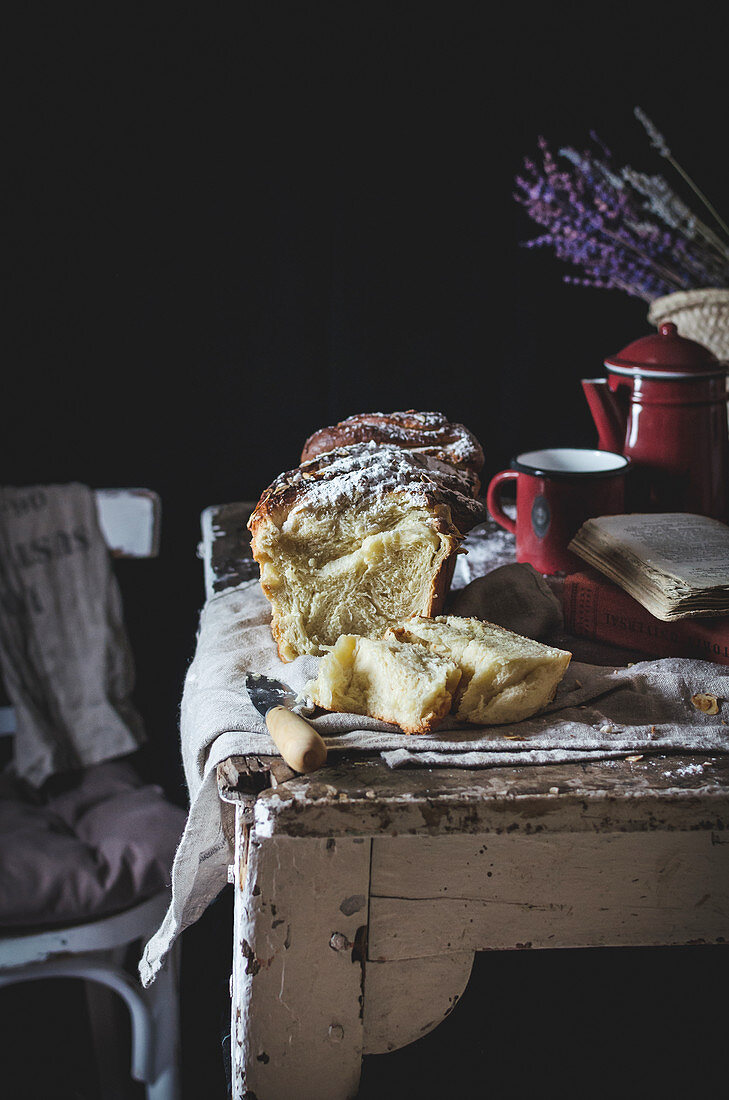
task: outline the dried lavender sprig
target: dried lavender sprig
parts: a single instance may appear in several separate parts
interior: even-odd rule
[[[631,251],[642,257],[646,257],[647,263],[657,274],[668,282],[672,282],[674,278],[673,272],[663,265],[658,263],[644,252],[639,245],[628,237],[625,233],[621,232],[613,233],[606,230],[606,236]],[[676,279],[677,287],[681,287],[680,281]]]
[[[666,281],[651,271],[640,255],[630,258],[624,249],[612,243],[607,243],[573,234],[563,239],[558,234],[546,235],[534,241],[526,242],[526,247],[550,246],[558,259],[581,267],[590,280],[610,280],[612,285],[619,285],[623,288],[631,287],[631,292],[648,300],[687,286],[672,278]]]
[[[596,160],[588,154],[581,156],[573,150],[559,150],[575,166],[576,172],[559,171],[544,138],[538,141],[544,158],[541,173],[532,160],[525,159],[525,167],[531,178],[517,177],[516,182],[523,194],[514,193],[514,198],[525,206],[531,217],[551,231],[532,242],[526,242],[528,247],[551,246],[559,259],[581,266],[587,278],[570,280],[584,285],[609,286],[650,300],[673,290],[729,281],[729,267],[725,264],[723,246],[719,256],[708,251],[700,239],[689,249],[686,235],[681,232],[670,232],[645,219],[643,212],[650,207],[610,163],[610,153],[599,139],[592,135],[605,156],[605,161]],[[671,262],[671,269],[665,267],[666,257]]]
[[[581,267],[590,280],[582,285],[610,285],[626,290],[630,286],[629,293],[642,297],[647,301],[672,291],[690,288],[690,283],[676,278],[672,272],[657,269],[647,257],[638,252],[629,253],[618,236],[604,241],[594,237],[589,237],[567,227],[556,225],[554,231],[531,241],[525,242],[525,247],[551,247],[558,259]],[[609,280],[609,284],[602,281]]]
[[[561,151],[579,171],[575,176],[558,171],[546,142],[541,138],[539,143],[544,159],[544,177],[540,178],[533,163],[529,161],[526,166],[535,178],[533,184],[517,179],[527,197],[514,196],[527,207],[531,216],[541,224],[552,227],[554,236],[549,241],[560,259],[585,265],[585,248],[600,252],[602,272],[623,265],[629,278],[640,279],[644,288],[649,285],[654,296],[671,290],[688,288],[691,284],[687,277],[677,278],[675,272],[656,262],[659,250],[655,248],[648,234],[642,232],[640,243],[628,238],[622,227],[632,213],[629,197],[616,173],[594,172],[596,164],[570,150]],[[633,253],[633,261],[629,260],[625,252],[626,247]],[[611,222],[619,232],[609,230]],[[538,243],[543,246],[547,241],[542,237]],[[608,239],[600,242],[594,235]],[[650,227],[654,238],[656,228]]]
[[[627,166],[622,169],[622,176],[627,182],[647,199],[649,208],[668,225],[692,239],[697,235],[703,237],[706,242],[719,253],[725,263],[729,258],[729,246],[711,228],[701,221],[670,187],[661,175],[648,176]]]
[[[687,206],[661,175],[645,175],[627,166],[621,169],[622,178],[628,186],[642,198],[641,209],[654,216],[676,234],[673,240],[673,247],[681,252],[684,263],[703,280],[704,285],[709,285],[714,281],[729,282],[729,246]],[[685,245],[690,241],[693,247],[690,251]],[[632,227],[640,230],[639,224]]]
[[[619,195],[623,226],[618,228],[618,232],[611,232],[604,224],[599,227],[604,235],[646,259],[657,274],[679,289],[683,289],[683,283],[674,281],[673,273],[662,264],[657,263],[655,258],[646,247],[650,235],[655,235],[656,227],[629,216],[629,196],[624,193]],[[592,170],[594,166],[616,192],[625,192],[622,175],[617,175],[606,163],[596,160],[590,160],[584,155],[580,155],[573,149],[568,147],[560,149],[560,154],[574,164],[584,178],[596,185]],[[621,229],[625,227],[636,230],[641,240],[640,244],[628,237]],[[676,245],[674,241],[667,240],[669,248]],[[596,193],[602,190],[595,186]]]
[[[672,155],[664,137],[643,110],[638,105],[634,109],[634,116],[640,121],[647,133],[651,144],[661,156],[670,159]]]
[[[596,160],[594,164],[618,190],[624,191],[627,186],[643,198],[639,206],[650,215],[654,215],[678,235],[672,242],[674,248],[681,252],[684,262],[706,285],[715,280],[729,282],[729,247],[707,226],[695,214],[660,175],[647,176],[628,167],[621,168],[619,177],[608,165]],[[627,205],[623,218],[625,224],[642,238],[656,227],[629,214]],[[686,248],[686,239],[696,243],[691,253]]]
[[[673,156],[663,136],[641,108],[636,106],[634,110],[634,114],[644,127],[651,141],[651,145],[658,151],[661,156],[668,160],[674,168],[678,172],[707,208],[723,231],[729,236],[729,228],[709,200]]]

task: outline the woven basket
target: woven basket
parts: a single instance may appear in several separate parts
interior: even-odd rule
[[[721,360],[729,361],[729,289],[708,288],[696,290],[676,292],[656,299],[649,305],[648,322],[658,327],[662,322],[671,321],[676,324],[679,335],[695,340],[705,346]]]

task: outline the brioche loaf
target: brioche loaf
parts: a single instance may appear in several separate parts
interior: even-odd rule
[[[436,653],[421,645],[411,645],[392,638],[375,640],[353,635],[343,635],[321,661],[318,676],[306,687],[314,703],[327,710],[366,715],[397,724],[407,733],[425,733],[437,726],[451,709],[455,690],[461,678],[461,671],[453,661]]]
[[[532,716],[551,701],[571,659],[570,653],[515,634],[499,626],[479,619],[444,616],[429,618],[415,616],[387,633],[391,638],[426,647],[429,651],[454,660],[462,672],[455,702],[455,717],[460,720],[481,725],[516,722]]]
[[[307,439],[300,459],[304,462],[339,447],[365,442],[395,445],[448,463],[464,471],[471,480],[472,495],[477,496],[480,486],[478,476],[484,465],[484,453],[476,437],[462,424],[449,421],[443,413],[408,410],[389,413],[361,413],[330,426],[318,430]]]
[[[344,633],[380,638],[385,630],[413,614],[430,615],[440,613],[452,577],[456,551],[466,532],[485,517],[483,505],[471,495],[469,477],[449,464],[392,445],[370,442],[334,449],[279,476],[263,494],[248,523],[253,556],[259,565],[262,590],[272,604],[272,631],[281,659],[288,662],[303,653],[320,654]]]

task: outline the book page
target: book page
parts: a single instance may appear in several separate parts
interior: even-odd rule
[[[584,532],[590,531],[588,538],[594,543],[595,536],[605,535],[611,543],[624,547],[650,566],[680,579],[693,588],[702,588],[729,585],[729,527],[719,521],[688,513],[662,513],[656,514],[637,513],[624,515],[599,517],[584,524]]]

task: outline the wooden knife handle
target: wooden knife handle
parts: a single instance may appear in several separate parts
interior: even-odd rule
[[[323,740],[317,732],[307,721],[284,706],[276,706],[267,712],[265,720],[271,736],[286,763],[294,770],[301,773],[309,773],[315,771],[326,762],[327,750]]]

